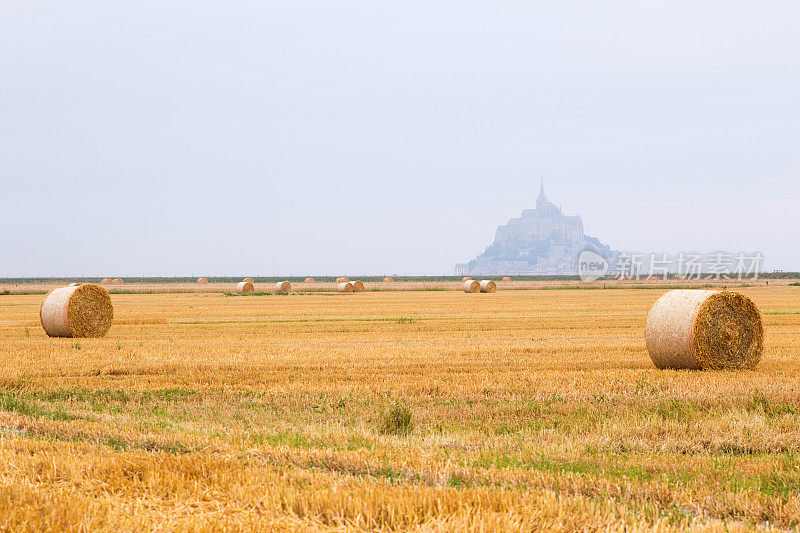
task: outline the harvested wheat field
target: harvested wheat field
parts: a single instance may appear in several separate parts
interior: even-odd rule
[[[619,530],[794,528],[800,526],[800,287],[739,287],[761,310],[765,332],[763,357],[754,371],[657,370],[647,352],[644,333],[646,314],[665,289],[547,290],[505,290],[486,297],[450,291],[366,292],[356,299],[330,293],[240,296],[211,293],[113,294],[114,323],[104,338],[48,338],[37,320],[43,295],[0,295],[0,529],[97,531],[180,530]]]

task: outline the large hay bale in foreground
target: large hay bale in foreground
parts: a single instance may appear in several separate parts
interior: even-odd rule
[[[96,284],[85,283],[54,289],[47,294],[40,308],[40,317],[41,323],[47,334],[52,337],[102,337],[108,332],[113,320],[113,307],[108,291]]]
[[[282,282],[277,282],[275,285],[275,291],[278,293],[287,293],[291,292],[291,283],[287,281],[280,281]]]
[[[250,284],[254,283],[254,282],[253,278],[248,277],[242,280],[243,282],[252,283]]]
[[[480,292],[480,283],[475,280],[468,280],[464,282],[464,292],[469,293],[476,293]]]
[[[502,279],[502,281],[511,281],[511,277],[508,276],[504,276]]]
[[[336,279],[336,283],[345,283],[350,282],[349,278],[347,277],[339,277]]]
[[[338,292],[343,293],[350,293],[354,292],[354,289],[353,284],[348,281],[349,282],[343,282],[338,284],[337,287]]]
[[[353,288],[353,292],[358,293],[364,292],[365,288],[363,282],[357,280],[353,282],[352,281]]]
[[[306,279],[305,277],[304,283],[315,283],[315,278],[311,277],[307,277]]]
[[[246,294],[254,292],[254,287],[253,283],[245,281],[241,281],[236,286],[236,292],[239,294]]]
[[[496,292],[496,282],[489,280],[482,280],[479,282],[480,288],[480,293],[492,293]]]
[[[653,362],[657,368],[692,369],[754,369],[763,354],[763,325],[760,311],[747,296],[735,292],[685,289],[668,291],[657,300],[648,313],[645,332],[647,348]]]
[[[383,282],[390,283],[396,281],[391,277],[385,277],[383,280]]]
[[[205,284],[209,283],[207,278],[203,277],[201,277],[197,279],[197,283],[200,284]]]

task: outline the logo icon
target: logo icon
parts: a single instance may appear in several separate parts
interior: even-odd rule
[[[585,282],[592,282],[604,276],[609,268],[609,263],[603,256],[591,250],[583,250],[578,257],[578,273],[581,280]]]

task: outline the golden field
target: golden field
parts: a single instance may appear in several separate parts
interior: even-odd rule
[[[104,339],[48,339],[37,320],[42,295],[0,295],[0,530],[142,531],[293,530],[627,530],[797,528],[800,521],[800,286],[740,288],[760,306],[766,327],[766,353],[758,369],[751,372],[656,371],[647,354],[643,337],[646,312],[665,289],[545,290],[500,290],[494,294],[466,294],[455,291],[386,291],[344,295],[325,293],[237,297],[215,293],[114,294],[115,324]]]

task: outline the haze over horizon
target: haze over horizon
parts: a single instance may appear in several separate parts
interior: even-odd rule
[[[800,224],[800,33],[800,5],[786,0],[759,6],[745,2],[565,3],[540,6],[517,0],[494,5],[483,2],[192,2],[113,4],[79,1],[0,4],[0,183],[5,200],[0,207],[0,276],[452,274],[454,265],[473,258],[491,243],[498,225],[534,206],[542,173],[548,197],[568,214],[581,214],[586,232],[619,250],[674,253],[692,250],[761,251],[765,270],[800,271],[800,250],[793,232]]]

